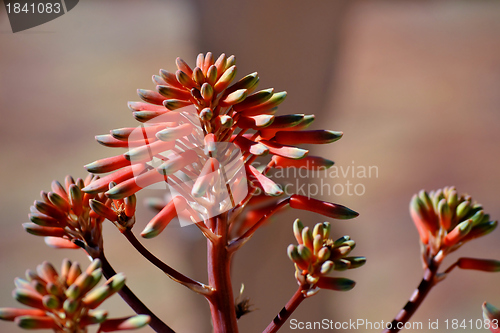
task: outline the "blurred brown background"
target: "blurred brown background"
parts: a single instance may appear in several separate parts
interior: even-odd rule
[[[69,13],[53,21],[24,32],[12,34],[3,5],[0,14],[0,135],[1,139],[0,204],[2,231],[0,235],[0,306],[16,306],[10,295],[14,278],[47,259],[58,265],[64,256],[88,264],[83,252],[51,250],[40,239],[22,232],[21,223],[26,222],[30,204],[38,197],[40,190],[48,190],[52,179],[63,180],[65,175],[85,176],[82,165],[117,152],[94,143],[93,137],[110,129],[135,125],[125,102],[137,99],[135,88],[153,88],[150,78],[160,68],[174,70],[175,57],[180,56],[192,65],[198,52],[236,54],[239,76],[258,70],[262,87],[289,91],[288,99],[280,108],[281,113],[315,113],[318,119],[312,128],[342,130],[346,136],[334,145],[318,147],[312,152],[333,159],[338,166],[378,166],[378,179],[323,179],[331,183],[362,183],[367,191],[361,196],[323,197],[356,209],[361,215],[353,221],[333,221],[333,236],[350,235],[358,244],[353,254],[367,256],[369,262],[362,269],[336,274],[357,280],[356,289],[346,293],[322,292],[305,302],[292,317],[300,321],[365,319],[373,322],[390,321],[409,297],[421,278],[418,237],[408,215],[408,201],[421,187],[430,190],[451,184],[475,197],[495,219],[499,219],[500,157],[500,3],[495,1],[379,2],[349,1],[178,1],[82,1]],[[279,218],[256,235],[235,257],[234,286],[236,292],[242,282],[257,311],[240,319],[241,333],[261,332],[296,289],[292,266],[286,255],[286,246],[293,241],[290,224],[297,215],[310,225],[323,220],[319,215],[292,212]],[[183,287],[177,285],[141,259],[110,224],[105,227],[106,251],[116,270],[126,272],[130,287],[178,332],[210,332],[208,304]],[[500,275],[456,270],[431,293],[415,316],[414,321],[440,320],[440,332],[452,332],[443,327],[445,319],[481,319],[481,303],[486,300],[500,307]],[[178,269],[205,282],[205,244],[192,227],[181,228],[174,223],[155,240],[144,240],[145,246]],[[445,262],[445,267],[460,255],[500,259],[499,230],[483,239],[467,244]],[[112,316],[133,314],[117,295],[105,303]],[[154,213],[142,208],[135,231],[139,232]],[[0,332],[21,332],[12,324],[0,322]],[[292,331],[286,323],[283,332]]]

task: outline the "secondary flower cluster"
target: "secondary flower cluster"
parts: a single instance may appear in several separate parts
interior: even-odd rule
[[[87,332],[87,326],[100,323],[99,332],[108,332],[135,329],[147,325],[150,320],[149,316],[141,315],[126,318],[108,319],[108,311],[95,309],[108,298],[121,289],[125,284],[125,276],[120,273],[113,276],[101,286],[96,287],[102,277],[101,262],[97,259],[93,261],[85,271],[80,268],[79,264],[65,259],[62,264],[60,273],[47,261],[38,266],[36,272],[28,270],[25,279],[18,278],[15,280],[16,288],[13,292],[14,298],[19,302],[32,308],[0,308],[0,320],[14,321],[23,329],[50,329],[58,333],[82,333]]]
[[[102,223],[105,217],[122,228],[129,227],[136,221],[134,217],[136,200],[134,195],[120,200],[113,200],[105,197],[103,193],[84,193],[81,189],[85,187],[94,188],[100,186],[99,184],[107,182],[106,186],[113,186],[105,178],[100,179],[95,175],[89,175],[84,181],[80,177],[76,180],[70,176],[65,177],[65,187],[57,181],[53,181],[51,187],[52,191],[48,192],[41,191],[41,200],[34,202],[29,216],[31,223],[22,224],[26,231],[34,235],[45,237],[45,242],[50,246],[58,248],[83,248],[93,257],[97,257],[102,250],[103,243],[102,236]]]
[[[435,191],[427,192],[423,190],[413,197],[410,204],[410,209],[411,215],[419,233],[421,242],[423,244],[424,256],[428,258],[436,255],[439,251],[443,250],[444,254],[454,251],[467,241],[486,235],[495,229],[497,225],[497,221],[491,221],[489,215],[485,214],[481,205],[473,201],[469,195],[459,195],[454,187],[447,187]]]
[[[326,275],[335,270],[340,271],[357,268],[365,264],[367,258],[348,256],[355,246],[355,242],[347,236],[343,236],[335,241],[329,238],[331,228],[330,223],[326,222],[316,224],[312,232],[309,227],[305,227],[298,218],[293,225],[293,229],[298,245],[289,245],[287,252],[290,259],[295,263],[296,271],[295,275],[299,285],[310,285],[307,296],[314,294],[321,288],[342,291],[346,291],[354,288],[355,282],[350,279],[326,277]]]

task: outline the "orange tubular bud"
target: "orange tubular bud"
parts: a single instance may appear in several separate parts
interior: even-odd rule
[[[247,89],[241,89],[234,92],[233,92],[228,95],[218,103],[222,106],[225,107],[230,105],[234,105],[243,101],[246,97],[248,93]]]
[[[99,332],[110,332],[128,330],[134,330],[148,325],[150,321],[150,317],[147,315],[136,315],[136,316],[124,318],[113,319],[109,319],[102,323],[99,329]]]
[[[165,177],[159,173],[154,169],[152,169],[136,177],[127,180],[108,190],[105,194],[111,199],[122,199],[126,197],[130,196],[138,191],[143,188],[158,182],[165,180]]]
[[[158,173],[165,175],[170,175],[185,167],[194,163],[198,161],[199,157],[197,153],[193,150],[189,150],[175,156],[165,162],[157,168]]]
[[[152,78],[153,83],[157,85],[166,85],[167,83],[161,76],[157,75],[153,75]]]
[[[140,98],[145,102],[157,105],[162,105],[163,107],[163,102],[166,98],[155,91],[142,89],[138,89],[137,92]]]
[[[68,195],[65,189],[62,185],[62,184],[55,180],[53,182],[52,180],[51,186],[52,192],[56,193],[62,198],[67,201],[68,199]]]
[[[273,88],[269,89],[268,89],[260,91],[249,96],[243,101],[234,106],[233,108],[236,112],[250,108],[265,102],[271,98],[273,96],[274,90]]]
[[[190,134],[191,134],[194,129],[194,128],[190,123],[186,123],[175,127],[171,127],[160,131],[156,133],[156,137],[160,140],[167,142],[172,141],[174,141]]]
[[[304,168],[308,170],[318,170],[327,169],[333,166],[334,162],[330,160],[317,156],[307,156],[303,158],[299,159],[292,159],[276,155],[272,157],[272,159],[276,168]]]
[[[286,131],[300,131],[310,126],[315,119],[315,115],[305,115],[302,120],[297,124],[293,126],[289,127],[277,128],[268,128],[260,129],[259,132],[261,137],[266,139],[270,139],[274,137],[275,136],[277,132]]]
[[[274,141],[281,144],[293,145],[298,144],[323,144],[335,142],[341,138],[344,132],[339,132],[327,130],[313,130],[311,131],[281,131],[277,132],[274,138]]]
[[[410,213],[414,223],[419,233],[422,243],[427,244],[429,237],[429,233],[434,234],[438,233],[439,227],[438,222],[433,212],[429,212],[428,209],[429,209],[426,205],[418,195],[414,195],[411,200],[410,205]]]
[[[184,72],[180,70],[179,69],[176,73],[177,80],[184,86],[190,89],[193,88],[197,87],[197,84],[193,81],[191,77]]]
[[[134,195],[124,198],[125,215],[130,218],[131,217],[135,215],[136,208],[136,204],[137,200],[135,195]]]
[[[165,228],[171,221],[174,218],[183,210],[187,207],[187,203],[185,199],[180,196],[176,196],[150,221],[140,235],[145,238],[151,238],[155,237],[162,232]]]
[[[162,95],[162,99],[160,104],[163,105],[164,100],[169,99],[176,99],[185,101],[189,101],[191,97],[191,93],[185,89],[180,89],[172,87],[173,86],[158,85],[156,87],[161,97]]]
[[[112,222],[117,221],[118,217],[116,213],[111,208],[100,202],[94,199],[93,199],[89,202],[92,210],[99,215],[107,219]]]
[[[186,101],[174,99],[168,99],[163,102],[163,105],[168,109],[172,111],[191,105],[193,103],[190,101]]]
[[[220,93],[221,92],[227,88],[234,78],[236,74],[236,65],[235,67],[234,65],[224,71],[220,72],[223,73],[213,87],[216,94]]]
[[[355,285],[355,281],[348,279],[344,278],[324,277],[320,277],[317,283],[317,287],[324,289],[327,289],[337,291],[348,291],[354,288]]]
[[[205,76],[202,69],[200,67],[196,67],[193,71],[193,73],[192,78],[195,83],[200,86],[204,84],[202,83],[205,83]],[[205,72],[206,74],[206,71]]]
[[[265,193],[271,196],[277,196],[282,195],[283,191],[278,185],[261,173],[251,165],[246,165],[247,171],[248,176],[252,176],[255,178],[253,181],[255,183],[264,190]],[[250,177],[250,181],[252,181],[252,180]]]
[[[38,213],[32,213],[30,214],[29,215],[30,221],[36,224],[41,226],[52,227],[61,227],[61,225],[58,220],[44,214]]]
[[[219,57],[215,62],[214,65],[210,66],[207,71],[207,77],[211,76],[209,75],[208,74],[211,68],[214,68],[215,73],[218,73],[218,75],[216,75],[216,78],[219,78],[222,74],[223,73],[225,68],[226,68],[226,63],[227,57],[225,53],[222,53]]]
[[[301,159],[307,155],[309,151],[307,150],[291,146],[287,146],[283,145],[270,141],[265,140],[261,140],[260,143],[266,146],[271,154],[276,155],[287,158],[294,159]]]
[[[167,111],[141,111],[133,112],[133,115],[136,120],[143,123],[148,122],[154,118],[161,116],[163,117],[160,119],[165,119],[165,116],[169,114],[170,111],[166,110]]]
[[[251,154],[259,156],[264,155],[266,155],[269,151],[269,149],[264,145],[260,143],[256,142],[253,141],[243,136],[236,136],[234,140],[233,141],[242,151],[251,153]]]
[[[280,92],[278,93],[274,93],[271,97],[266,99],[264,102],[260,103],[259,104],[252,107],[241,110],[241,113],[244,115],[263,113],[266,111],[276,107],[281,103],[283,102],[286,97],[287,93],[285,92]]]
[[[149,143],[139,147],[131,149],[123,155],[127,158],[126,159],[130,160],[132,164],[145,163],[151,161],[154,155],[173,149],[175,146],[175,142],[154,141],[156,142]]]
[[[340,219],[350,219],[358,216],[358,213],[344,206],[323,201],[315,199],[300,195],[295,194],[290,197],[290,205],[292,208],[314,212],[331,218]]]
[[[236,125],[241,128],[246,128],[257,129],[266,127],[272,124],[274,117],[273,115],[255,115],[257,116],[253,116],[249,117],[243,116],[237,121]]]
[[[49,247],[61,249],[79,249],[80,247],[74,243],[68,240],[63,238],[53,237],[45,237],[44,241]]]
[[[109,188],[109,183],[113,182],[117,183],[121,183],[131,178],[135,175],[141,174],[145,169],[145,164],[137,164],[132,166],[126,167],[118,171],[101,178],[92,182],[81,190],[87,193],[93,194],[97,193],[102,192]]]
[[[0,319],[9,321],[13,321],[16,317],[23,316],[42,316],[46,315],[44,310],[36,309],[30,309],[10,308],[0,308]]]
[[[500,272],[500,261],[496,260],[483,259],[469,258],[460,258],[457,262],[457,266],[462,269],[466,269],[477,270],[487,272]]]
[[[65,236],[65,232],[62,228],[52,227],[47,227],[39,226],[35,224],[31,223],[25,223],[21,226],[29,233],[38,236],[44,236],[61,237]]]
[[[18,326],[25,329],[52,329],[57,330],[59,327],[55,321],[52,317],[44,316],[33,316],[27,315],[29,316],[21,316],[16,318],[15,321]]]
[[[165,82],[169,85],[179,88],[183,88],[183,87],[177,80],[176,75],[165,70],[161,69],[160,71],[160,75]]]
[[[130,143],[127,141],[117,139],[110,134],[107,134],[103,135],[96,135],[95,138],[98,143],[102,145],[107,147],[118,148],[128,148]],[[132,146],[141,144],[141,142],[136,141],[131,144]]]
[[[451,232],[446,235],[442,243],[446,246],[452,246],[458,243],[471,231],[473,223],[471,219],[468,220],[463,222],[457,225]]]
[[[218,171],[219,167],[219,162],[214,158],[209,158],[205,164],[200,174],[196,180],[193,186],[191,193],[194,197],[201,197],[204,195],[210,184],[210,181],[215,177],[214,173]]]
[[[163,105],[157,105],[141,102],[128,102],[128,106],[130,110],[135,111],[166,111]]]
[[[86,165],[84,167],[88,172],[95,173],[105,173],[113,171],[131,165],[130,161],[126,159],[124,155],[120,155],[102,159],[101,159]]]
[[[206,73],[211,66],[214,65],[215,60],[214,59],[212,52],[207,52],[207,53],[204,60],[202,67],[204,73]]]
[[[204,137],[204,141],[206,153],[211,154],[215,153],[216,149],[216,141],[215,137],[213,133],[209,133]]]
[[[184,60],[179,57],[177,57],[176,60],[176,64],[179,70],[180,70],[186,73],[187,75],[192,76],[193,72],[193,71],[190,67]]]

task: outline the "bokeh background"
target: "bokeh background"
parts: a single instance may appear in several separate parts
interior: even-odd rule
[[[311,147],[313,154],[322,154],[342,166],[377,166],[379,177],[322,179],[330,184],[362,183],[367,191],[362,195],[322,196],[329,201],[341,203],[361,212],[353,221],[333,221],[333,235],[349,234],[358,244],[353,254],[369,258],[364,268],[337,274],[357,280],[356,288],[346,293],[323,291],[303,304],[291,317],[301,321],[365,319],[372,322],[389,321],[399,311],[422,278],[418,237],[408,215],[408,201],[421,188],[429,190],[452,184],[475,197],[496,220],[500,217],[499,193],[500,183],[500,3],[496,1],[358,1],[318,0],[313,2],[289,0],[223,1],[87,1],[81,1],[70,13],[41,26],[13,35],[3,5],[0,10],[0,217],[0,306],[16,306],[11,294],[13,279],[46,259],[58,264],[65,257],[88,263],[82,252],[47,249],[42,240],[27,234],[20,228],[40,190],[48,190],[52,179],[63,180],[66,174],[85,177],[83,165],[115,152],[94,142],[94,135],[107,133],[110,129],[136,125],[125,102],[137,99],[136,88],[153,88],[150,77],[162,68],[173,71],[177,55],[193,64],[198,52],[236,54],[239,77],[258,70],[262,87],[288,91],[288,98],[280,108],[280,113],[316,113],[317,120],[312,127],[345,131],[344,139],[327,147]],[[309,226],[324,219],[319,215],[293,212],[282,215],[261,231],[237,254],[234,267],[235,293],[242,283],[256,310],[240,319],[241,333],[261,332],[295,291],[293,268],[286,255],[286,246],[293,241],[290,224],[297,215]],[[211,332],[207,302],[173,282],[141,259],[111,225],[105,225],[106,253],[117,271],[126,272],[129,286],[160,316],[178,332]],[[412,320],[426,322],[440,320],[439,332],[453,332],[444,328],[444,319],[480,320],[483,300],[500,306],[500,275],[456,270],[431,293]],[[205,245],[196,228],[181,228],[173,222],[161,236],[143,243],[171,265],[201,280],[206,281]],[[445,261],[445,266],[461,255],[500,259],[499,231],[465,246]],[[116,296],[105,303],[113,316],[129,315],[133,312]],[[135,232],[139,232],[154,213],[144,208],[140,210]],[[0,332],[21,332],[12,324],[0,322]],[[287,323],[282,332],[292,332]]]

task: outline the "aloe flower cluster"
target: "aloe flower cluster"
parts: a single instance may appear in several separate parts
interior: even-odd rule
[[[83,181],[80,177],[76,180],[70,176],[66,177],[64,186],[57,181],[53,181],[51,185],[52,192],[41,191],[41,200],[34,201],[29,217],[32,222],[23,224],[24,229],[31,234],[45,237],[45,242],[50,246],[58,248],[77,248],[82,247],[91,253],[98,253],[102,247],[102,223],[104,219],[92,211],[89,204],[89,200],[94,198],[101,201],[107,201],[103,195],[93,195],[82,192],[82,188],[91,183],[97,176],[90,175]]]
[[[500,272],[500,261],[491,259],[482,259],[465,257],[460,258],[444,271],[439,273],[440,267],[446,255],[456,250],[469,241],[487,235],[497,227],[497,221],[491,221],[489,215],[484,213],[482,205],[473,201],[471,196],[463,194],[459,195],[455,187],[445,187],[434,191],[427,192],[423,190],[413,196],[410,203],[410,212],[411,216],[420,236],[422,258],[424,269],[424,275],[420,284],[413,293],[411,298],[401,310],[392,322],[391,328],[387,328],[383,333],[398,332],[411,317],[418,308],[432,288],[438,283],[446,278],[449,273],[455,268],[488,272]]]
[[[49,192],[41,191],[41,200],[35,201],[29,216],[31,223],[22,224],[26,231],[37,236],[44,236],[46,244],[52,247],[72,249],[82,248],[94,258],[98,258],[103,249],[102,224],[105,218],[114,223],[121,228],[131,227],[135,221],[135,215],[136,199],[134,195],[118,200],[109,199],[102,193],[86,193],[81,190],[87,186],[91,187],[101,181],[97,175],[89,175],[84,181],[80,177],[76,180],[70,176],[66,177],[64,186],[57,181],[53,181]],[[112,182],[107,186],[113,186]]]
[[[484,213],[482,206],[472,200],[471,196],[467,195],[459,195],[454,187],[447,187],[427,193],[424,189],[412,197],[410,208],[411,215],[419,233],[421,242],[423,246],[424,256],[428,257],[435,256],[442,250],[445,254],[454,251],[466,242],[485,235],[493,231],[497,225],[497,221],[491,221],[489,215]]]
[[[293,229],[298,245],[289,245],[287,250],[289,258],[294,262],[296,269],[296,278],[300,286],[309,285],[305,291],[306,296],[310,296],[318,292],[320,288],[342,291],[346,291],[352,289],[355,285],[354,281],[348,279],[328,277],[326,275],[333,271],[342,271],[357,268],[365,264],[367,258],[349,256],[350,252],[355,248],[355,242],[348,236],[344,236],[334,241],[329,238],[331,226],[330,223],[326,222],[316,224],[312,232],[309,227],[305,227],[298,218],[293,225]]]
[[[336,141],[342,137],[342,132],[323,130],[306,130],[314,120],[314,116],[302,114],[276,115],[278,105],[284,101],[287,92],[276,92],[272,89],[257,90],[259,75],[253,72],[236,81],[235,57],[223,54],[215,60],[211,52],[198,55],[195,68],[178,58],[176,73],[163,70],[153,78],[156,90],[139,89],[138,94],[142,101],[129,103],[133,116],[141,124],[137,127],[118,128],[96,138],[100,144],[115,148],[127,148],[126,152],[88,164],[84,167],[91,173],[110,173],[81,189],[95,196],[103,193],[107,199],[124,201],[146,187],[164,188],[169,194],[165,202],[154,201],[159,213],[142,229],[141,237],[150,238],[158,236],[174,218],[178,218],[181,224],[195,224],[207,238],[209,257],[209,284],[205,285],[173,272],[171,268],[160,265],[171,278],[204,295],[210,303],[215,332],[237,331],[232,292],[229,271],[232,254],[250,239],[257,230],[269,220],[271,216],[287,208],[311,211],[336,219],[348,219],[356,217],[357,213],[344,206],[297,195],[281,198],[284,190],[268,176],[273,168],[304,168],[315,170],[331,167],[334,162],[318,156],[310,156],[308,150],[297,146],[301,144],[324,144]],[[101,201],[91,201],[91,208],[99,214],[109,219]],[[265,165],[259,166],[252,164],[259,157],[266,159]],[[129,240],[133,238],[130,232],[125,233]],[[152,263],[157,260],[148,255]]]
[[[39,265],[36,271],[28,270],[26,274],[26,279],[16,278],[15,282],[16,288],[13,292],[13,296],[17,301],[31,308],[0,308],[0,319],[16,322],[19,327],[26,329],[50,329],[57,333],[87,333],[87,326],[99,324],[98,332],[110,332],[135,329],[147,325],[150,319],[148,315],[140,315],[124,318],[108,319],[108,311],[96,309],[108,298],[121,289],[125,283],[125,277],[121,273],[113,276],[102,285],[97,286],[102,277],[101,264],[100,260],[95,259],[84,272],[78,263],[67,260],[63,261],[60,273],[49,263],[45,262]]]
[[[318,156],[308,156],[308,150],[296,147],[297,144],[318,144],[334,142],[342,136],[341,132],[322,130],[305,131],[314,119],[314,115],[299,114],[276,116],[277,107],[286,97],[286,92],[276,92],[272,89],[256,91],[259,80],[257,73],[250,74],[235,82],[236,69],[234,56],[226,57],[223,53],[216,61],[210,53],[198,55],[194,69],[181,59],[177,59],[177,71],[173,73],[163,70],[152,78],[157,90],[137,90],[143,102],[129,102],[134,117],[143,124],[138,128],[124,128],[113,130],[109,134],[97,136],[97,141],[105,146],[130,148],[126,153],[94,162],[86,166],[87,170],[94,173],[116,171],[83,190],[89,193],[107,190],[106,184],[112,181],[119,184],[105,193],[109,198],[120,199],[131,195],[152,184],[165,182],[177,193],[144,230],[142,235],[148,238],[157,236],[175,216],[189,222],[198,223],[232,209],[236,211],[244,207],[256,192],[261,191],[269,196],[280,196],[284,191],[266,175],[272,167],[303,167],[311,169],[326,168],[334,163]],[[259,170],[250,164],[258,157],[269,154],[273,156],[266,168]],[[247,186],[251,189],[248,195]]]

